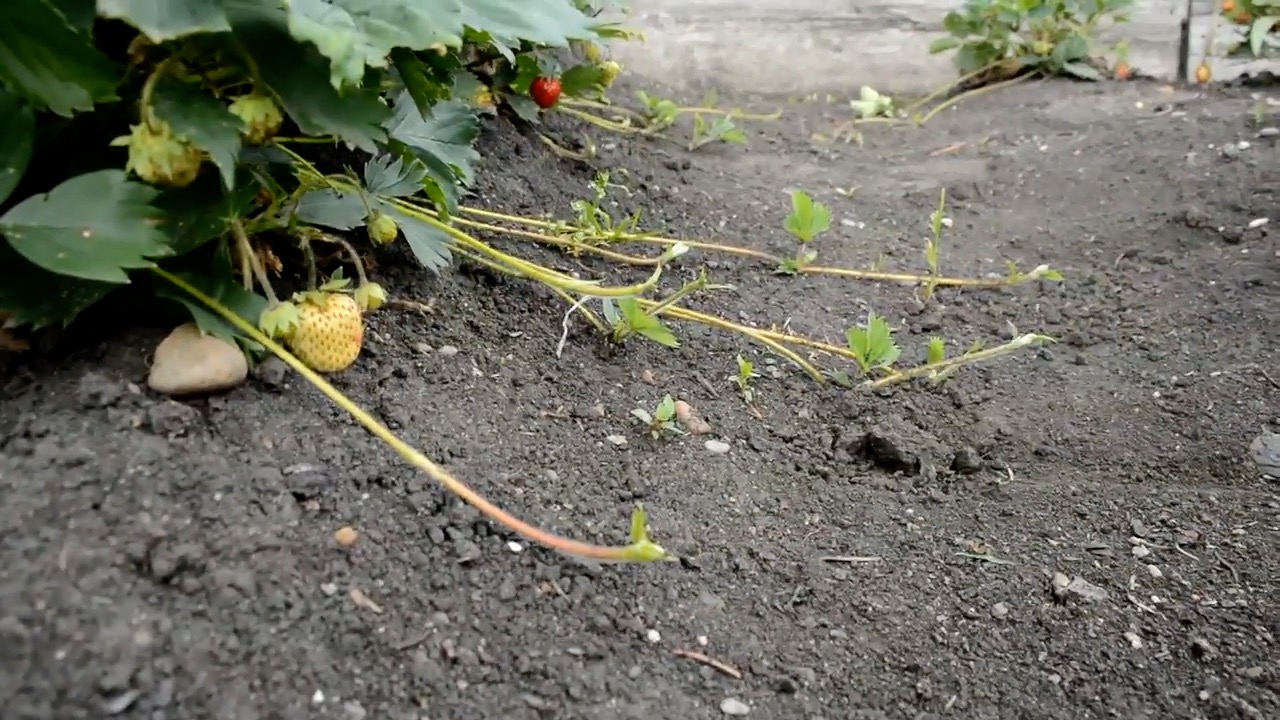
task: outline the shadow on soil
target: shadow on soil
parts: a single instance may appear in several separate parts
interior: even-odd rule
[[[919,269],[929,210],[947,187],[954,226],[942,249],[946,272],[971,276],[1050,263],[1068,279],[1004,292],[944,292],[926,306],[907,287],[770,275],[770,268],[728,257],[703,257],[715,279],[738,288],[695,301],[741,322],[783,325],[837,342],[871,308],[901,325],[905,358],[919,358],[931,334],[960,346],[1006,339],[1010,326],[1055,335],[1061,342],[961,373],[943,387],[909,386],[873,395],[817,385],[738,337],[681,324],[679,351],[637,343],[615,352],[577,323],[557,360],[565,304],[536,288],[470,268],[433,278],[396,249],[383,251],[376,274],[397,296],[435,302],[433,315],[386,310],[371,317],[367,355],[335,382],[402,436],[520,516],[578,538],[620,542],[635,501],[647,504],[657,539],[684,562],[644,567],[587,566],[513,541],[400,461],[295,376],[265,373],[229,395],[181,404],[141,390],[159,327],[32,356],[6,370],[0,404],[0,696],[7,718],[639,719],[758,718],[1279,718],[1280,498],[1247,461],[1248,439],[1280,417],[1275,321],[1280,282],[1275,225],[1247,230],[1250,220],[1276,212],[1280,178],[1275,142],[1256,138],[1245,91],[1173,92],[1148,84],[1085,86],[1051,83],[1017,88],[963,106],[922,129],[869,126],[860,146],[814,142],[846,118],[844,103],[789,105],[783,121],[752,125],[750,146],[686,153],[675,144],[602,137],[598,167],[613,169],[619,210],[643,209],[648,228],[785,252],[786,188],[803,188],[833,208],[837,227],[818,243],[824,263],[864,268],[883,255],[890,266]],[[568,216],[570,200],[586,196],[594,169],[559,159],[504,124],[486,130],[479,206]],[[628,416],[669,393],[689,400],[730,450],[716,456],[696,437],[650,442]],[[729,383],[738,353],[759,361],[756,419]],[[602,268],[524,246],[521,251],[584,275]],[[331,538],[345,524],[363,533],[348,551]],[[696,650],[741,674],[677,655]],[[552,123],[569,140],[578,129]]]

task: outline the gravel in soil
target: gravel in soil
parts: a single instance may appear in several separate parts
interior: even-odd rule
[[[1248,227],[1277,210],[1277,147],[1252,127],[1246,91],[1170,92],[1158,86],[1041,83],[969,101],[921,129],[867,126],[860,145],[815,142],[847,116],[843,103],[792,103],[782,121],[750,124],[750,145],[686,153],[676,144],[603,137],[593,166],[563,160],[501,122],[486,128],[477,204],[514,212],[567,214],[598,168],[613,169],[618,210],[642,209],[648,228],[785,252],[786,188],[803,188],[834,208],[834,230],[817,242],[826,265],[920,267],[928,214],[945,186],[954,224],[941,249],[948,274],[976,276],[1050,263],[1068,280],[1001,291],[945,291],[923,304],[908,287],[815,277],[783,278],[743,258],[705,257],[715,279],[737,287],[694,302],[744,323],[783,325],[835,341],[871,308],[897,323],[909,359],[935,334],[959,347],[1006,338],[1010,327],[1054,335],[1059,343],[961,372],[942,387],[910,386],[872,394],[815,384],[738,336],[680,324],[678,351],[636,342],[617,352],[576,325],[557,359],[565,304],[537,288],[470,267],[437,278],[416,270],[402,249],[381,251],[378,274],[396,296],[432,303],[433,313],[387,310],[371,317],[366,356],[335,382],[399,434],[520,516],[577,538],[621,542],[633,503],[646,503],[657,539],[683,562],[637,567],[587,565],[532,547],[485,521],[397,458],[297,377],[268,364],[246,386],[221,396],[179,403],[141,389],[161,326],[70,340],[6,365],[0,413],[0,694],[7,718],[390,718],[925,718],[1280,718],[1278,495],[1249,459],[1249,440],[1280,419],[1275,311],[1280,291],[1275,225]],[[668,394],[688,400],[711,432],[651,442],[629,415]],[[729,382],[739,353],[760,363],[755,418]],[[598,265],[503,241],[522,252],[586,276]]]

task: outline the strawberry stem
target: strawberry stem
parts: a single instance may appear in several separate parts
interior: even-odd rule
[[[253,276],[261,287],[271,306],[279,305],[278,297],[271,285],[265,270],[255,252],[241,221],[237,218],[231,221],[231,227],[236,240],[238,252],[241,256],[241,262],[246,263],[251,270]]]
[[[247,336],[260,344],[292,368],[370,432],[391,447],[406,460],[446,487],[450,491],[491,519],[530,540],[568,555],[608,562],[648,562],[673,559],[665,550],[645,537],[633,538],[627,546],[604,546],[572,540],[538,528],[519,519],[498,507],[398,437],[291,353],[226,306],[180,278],[158,267],[151,267],[152,271],[199,301]]]

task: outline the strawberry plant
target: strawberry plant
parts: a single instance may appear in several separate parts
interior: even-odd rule
[[[975,86],[1034,72],[1049,75],[1066,75],[1086,80],[1096,80],[1102,77],[1100,69],[1107,67],[1095,37],[1104,23],[1125,23],[1134,0],[965,0],[962,7],[945,15],[944,24],[947,35],[934,41],[929,48],[931,53],[955,51],[954,62],[961,75]]]
[[[629,546],[607,547],[580,543],[539,530],[498,509],[389,432],[317,374],[340,371],[355,362],[364,343],[364,313],[376,311],[390,299],[366,274],[365,256],[375,246],[404,241],[424,268],[441,273],[457,258],[491,257],[491,262],[523,265],[452,227],[449,221],[475,174],[480,117],[503,105],[530,123],[563,98],[598,98],[620,69],[599,55],[597,43],[630,35],[601,19],[595,0],[296,0],[287,3],[232,0],[70,3],[51,0],[14,0],[0,6],[0,260],[7,266],[0,307],[5,330],[67,326],[109,295],[150,293],[187,310],[201,330],[239,343],[253,359],[266,352],[277,355],[396,451],[493,519],[559,551],[606,560],[657,560],[667,555],[649,540],[642,510],[636,509]],[[521,273],[580,293],[596,286],[535,268]],[[596,45],[595,56],[581,63],[556,50]],[[638,292],[631,287],[613,291],[618,298]]]
[[[1280,0],[1221,0],[1220,10],[1222,16],[1235,26],[1232,39],[1229,43],[1228,54],[1258,58],[1280,56]]]

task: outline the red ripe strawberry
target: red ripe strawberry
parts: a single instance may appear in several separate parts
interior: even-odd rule
[[[539,107],[545,109],[552,107],[558,102],[562,89],[561,81],[557,78],[551,77],[536,77],[530,85],[530,95]]]

